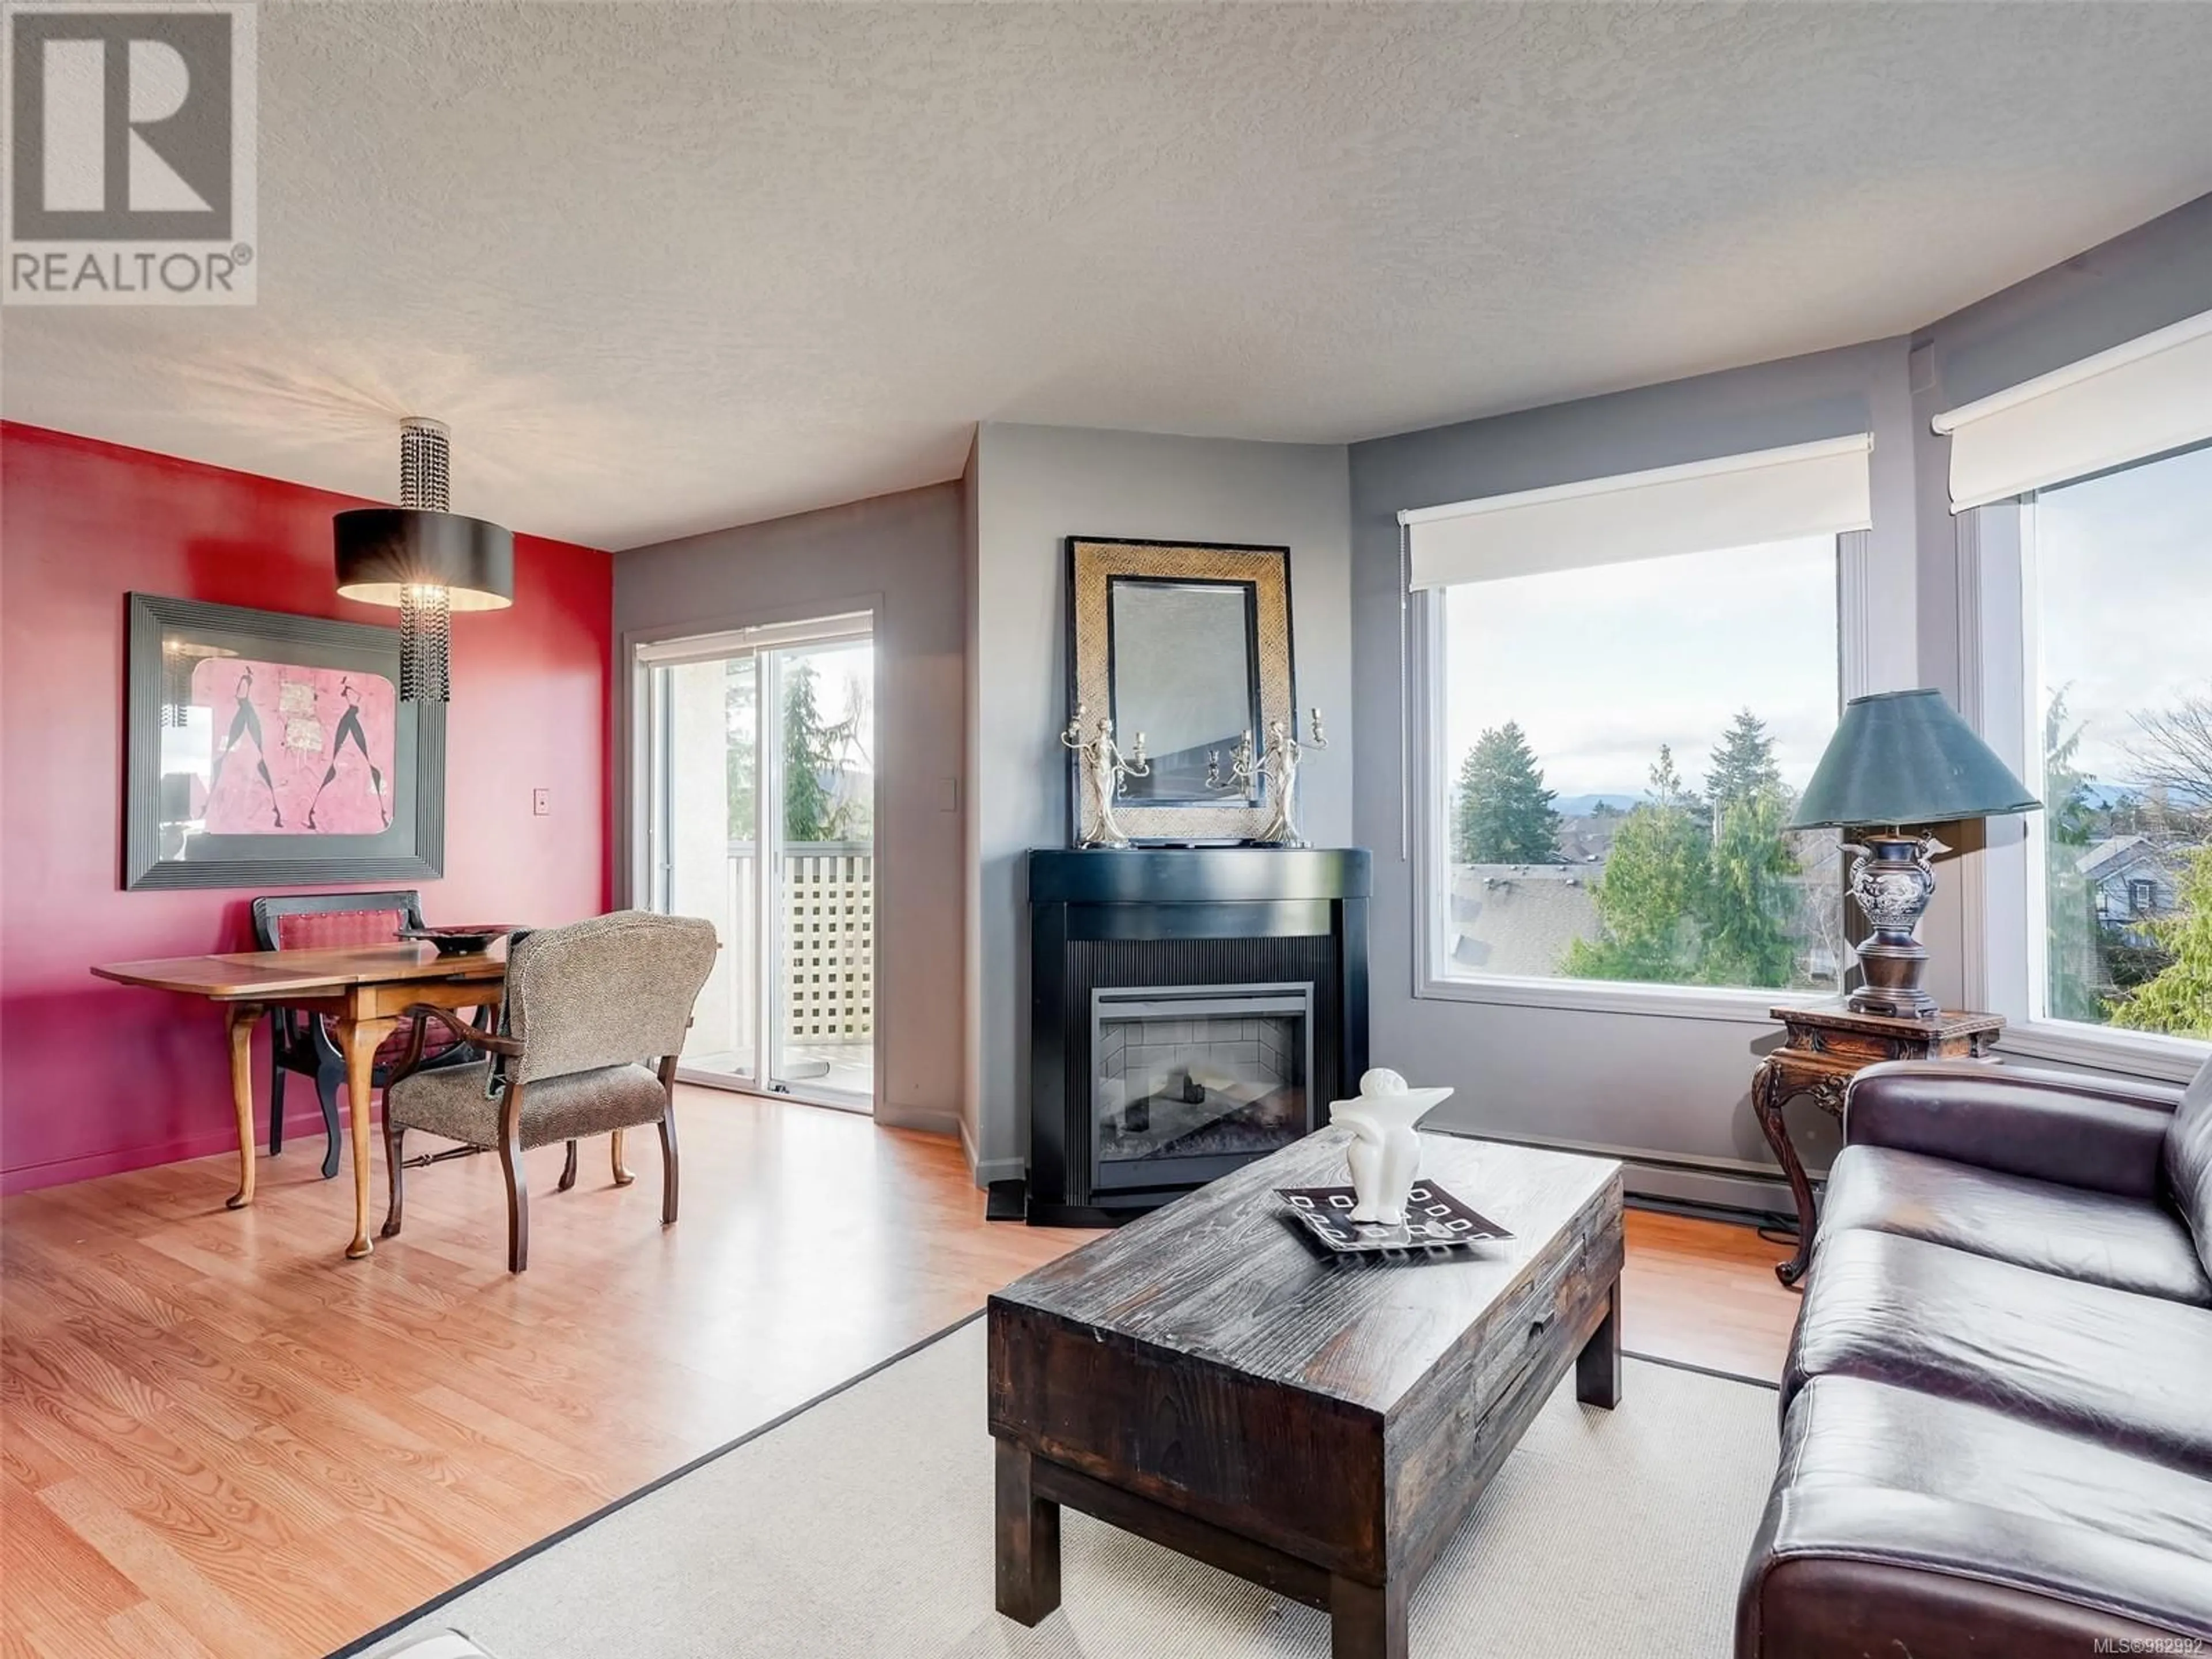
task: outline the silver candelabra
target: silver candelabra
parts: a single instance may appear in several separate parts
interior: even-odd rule
[[[1218,753],[1209,755],[1207,784],[1213,788],[1241,787],[1249,794],[1259,793],[1263,780],[1273,784],[1272,809],[1257,840],[1297,848],[1310,846],[1298,830],[1297,787],[1304,750],[1329,747],[1317,707],[1310,710],[1310,737],[1302,743],[1280,719],[1269,722],[1265,750],[1255,752],[1252,732],[1244,731],[1231,754],[1226,781],[1220,774]]]
[[[1131,842],[1116,821],[1114,807],[1125,778],[1149,776],[1151,770],[1145,751],[1145,734],[1137,732],[1132,750],[1123,753],[1115,738],[1111,718],[1099,718],[1094,736],[1085,739],[1081,731],[1086,707],[1079,702],[1059,741],[1079,757],[1080,762],[1082,821],[1079,825],[1079,842],[1085,848],[1127,848]]]

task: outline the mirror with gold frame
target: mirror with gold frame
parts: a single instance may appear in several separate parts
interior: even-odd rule
[[[1231,844],[1256,840],[1267,822],[1266,783],[1244,787],[1230,779],[1231,757],[1241,736],[1262,737],[1273,720],[1297,730],[1287,547],[1068,538],[1069,712],[1084,708],[1086,732],[1108,715],[1125,751],[1143,734],[1146,773],[1125,778],[1114,811],[1121,828],[1136,845]],[[1075,756],[1070,755],[1070,840],[1079,843],[1085,833]]]

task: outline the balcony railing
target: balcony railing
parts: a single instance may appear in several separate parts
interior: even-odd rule
[[[873,1035],[874,865],[872,842],[786,842],[775,899],[779,909],[785,1042],[813,1047],[866,1042]],[[732,842],[727,853],[724,939],[732,942],[754,938],[757,848],[755,843]]]

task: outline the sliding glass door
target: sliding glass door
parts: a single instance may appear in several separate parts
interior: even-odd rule
[[[653,665],[650,670],[650,908],[714,922],[723,949],[697,1001],[683,1059],[684,1075],[702,1072],[716,1080],[759,1085],[766,1075],[761,1048],[763,981],[757,969],[761,934],[755,852],[758,753],[758,662],[747,652]]]
[[[873,654],[868,617],[848,617],[639,647],[636,678],[645,709],[643,756],[636,780],[645,794],[642,885],[649,908],[713,921],[724,946],[696,1009],[680,1073],[687,1079],[868,1110],[874,1100],[875,986]]]
[[[841,1103],[872,1103],[875,970],[872,726],[873,649],[866,633],[776,647],[761,657],[771,754],[763,817],[775,936],[771,958],[770,1061],[775,1086]]]

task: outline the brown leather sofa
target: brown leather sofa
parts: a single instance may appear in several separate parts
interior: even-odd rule
[[[1868,1068],[1851,1086],[1782,1395],[1781,1467],[1747,1564],[1738,1609],[1737,1659],[2083,1659],[2094,1653],[2212,1653],[2212,1063],[2185,1090],[1960,1062],[1898,1062]]]

